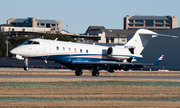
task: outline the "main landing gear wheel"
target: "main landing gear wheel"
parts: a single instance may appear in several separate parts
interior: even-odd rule
[[[99,76],[99,71],[97,70],[93,70],[92,72],[92,76]]]
[[[99,70],[98,72],[97,67],[98,66],[94,65],[92,71],[92,76],[99,76]]]
[[[75,73],[76,76],[82,76],[82,70],[80,68],[76,68]]]

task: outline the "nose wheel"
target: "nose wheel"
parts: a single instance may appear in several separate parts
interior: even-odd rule
[[[24,67],[24,70],[27,71],[30,69],[28,67]]]
[[[28,65],[28,58],[25,58],[24,64],[25,62],[24,70],[27,71],[29,70]]]

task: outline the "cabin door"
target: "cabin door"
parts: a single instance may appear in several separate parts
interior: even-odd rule
[[[44,42],[44,54],[43,58],[48,58],[50,53],[50,49],[51,47],[49,42]]]

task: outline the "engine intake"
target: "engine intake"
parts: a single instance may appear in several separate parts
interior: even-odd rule
[[[107,49],[107,55],[110,56],[112,55],[113,49],[114,48],[110,47]]]

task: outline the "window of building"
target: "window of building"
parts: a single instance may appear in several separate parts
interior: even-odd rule
[[[111,38],[111,43],[114,43],[114,38]]]
[[[57,45],[57,50],[59,50],[59,47]]]
[[[159,23],[164,23],[164,20],[157,20],[154,22]]]
[[[129,20],[129,23],[133,23],[133,20]]]
[[[135,24],[135,26],[143,26],[143,24]]]
[[[121,42],[126,42],[126,40],[127,39],[123,38],[122,37]]]
[[[16,23],[10,23],[14,26],[16,26]]]
[[[170,20],[167,20],[164,22],[169,23],[170,23]]]
[[[80,53],[82,53],[82,49],[80,49]]]
[[[32,23],[28,23],[28,27],[32,27]]]
[[[88,53],[88,50],[86,50],[86,53]]]
[[[25,23],[18,23],[18,26],[23,27],[25,26]]]
[[[154,26],[159,27],[163,27],[165,25],[163,24],[157,24]]]
[[[135,20],[136,23],[143,23],[143,20]]]
[[[129,26],[133,26],[133,24],[128,24]]]
[[[153,20],[146,20],[145,23],[146,26],[153,26],[154,22],[153,24]]]
[[[50,28],[50,24],[46,24],[46,27],[49,28]]]
[[[45,26],[45,24],[43,23],[41,23],[41,26]]]
[[[170,24],[167,24],[164,26],[169,27],[170,27]]]
[[[55,26],[55,24],[52,24],[52,26]]]
[[[37,23],[37,26],[39,26],[39,23]]]
[[[62,51],[65,51],[65,47],[61,48],[64,50]]]

